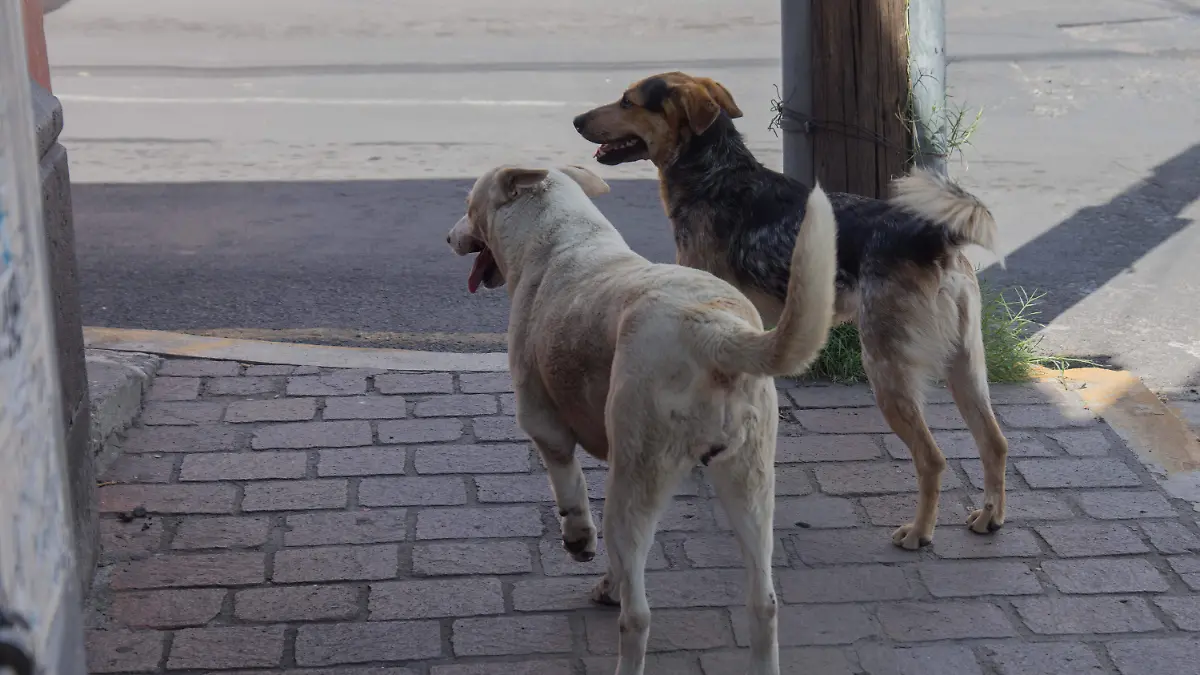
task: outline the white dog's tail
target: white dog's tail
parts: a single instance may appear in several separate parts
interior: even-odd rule
[[[889,203],[906,209],[928,220],[943,226],[952,234],[971,244],[975,244],[994,252],[996,244],[996,223],[988,208],[976,197],[947,177],[924,169],[914,169],[909,174],[892,181],[893,196],[889,199]]]
[[[694,334],[699,346],[721,370],[759,375],[799,375],[808,369],[826,343],[834,315],[835,277],[837,269],[836,222],[832,204],[818,184],[813,186],[793,249],[786,300],[777,327],[768,331],[758,331],[744,324],[732,326],[726,321],[714,322],[698,315],[696,319],[700,324]]]

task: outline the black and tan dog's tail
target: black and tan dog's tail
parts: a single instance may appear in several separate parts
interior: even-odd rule
[[[837,264],[837,226],[833,205],[818,184],[811,190],[792,254],[787,295],[777,326],[770,331],[758,331],[742,321],[731,322],[698,317],[694,336],[698,346],[722,371],[775,376],[798,375],[806,371],[825,345],[833,321]]]
[[[924,169],[915,169],[908,174],[893,181],[892,186],[893,196],[889,199],[889,203],[907,210],[923,218],[943,226],[957,238],[995,252],[996,240],[996,223],[989,209],[976,197],[947,177]]]

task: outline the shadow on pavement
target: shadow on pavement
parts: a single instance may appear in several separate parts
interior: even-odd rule
[[[995,287],[1020,286],[1030,289],[1052,290],[1039,307],[1041,324],[1050,322],[1132,266],[1145,255],[1191,224],[1190,220],[1178,216],[1185,208],[1200,197],[1200,147],[1199,142],[1156,167],[1150,176],[1127,189],[1105,204],[1083,209],[1013,252],[1006,259],[1007,269],[994,265],[982,272],[981,278]]]

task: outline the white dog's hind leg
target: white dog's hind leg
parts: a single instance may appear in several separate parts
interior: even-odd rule
[[[668,465],[669,460],[653,449],[613,447],[608,481],[603,524],[606,548],[610,559],[608,575],[600,582],[601,586],[617,587],[620,601],[618,661],[617,675],[643,675],[651,618],[645,587],[645,568],[659,518],[665,509],[682,474],[689,467]],[[632,462],[625,458],[636,457]]]
[[[737,449],[737,454],[710,466],[708,473],[741,547],[748,575],[747,611],[749,616],[751,664],[748,672],[752,675],[779,675],[777,624],[777,604],[772,577],[774,485],[774,438],[764,446],[760,440],[758,447],[752,445]]]
[[[587,562],[595,557],[597,546],[597,529],[592,518],[585,478],[575,452],[576,439],[571,432],[554,417],[552,412],[540,405],[533,405],[525,398],[518,407],[518,424],[532,439],[545,464],[560,519],[563,546],[576,561]]]

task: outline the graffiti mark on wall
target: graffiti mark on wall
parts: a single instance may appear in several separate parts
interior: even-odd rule
[[[7,214],[0,204],[0,272],[2,272],[10,266],[12,258],[11,251],[11,247],[8,235],[5,229],[5,222]]]

